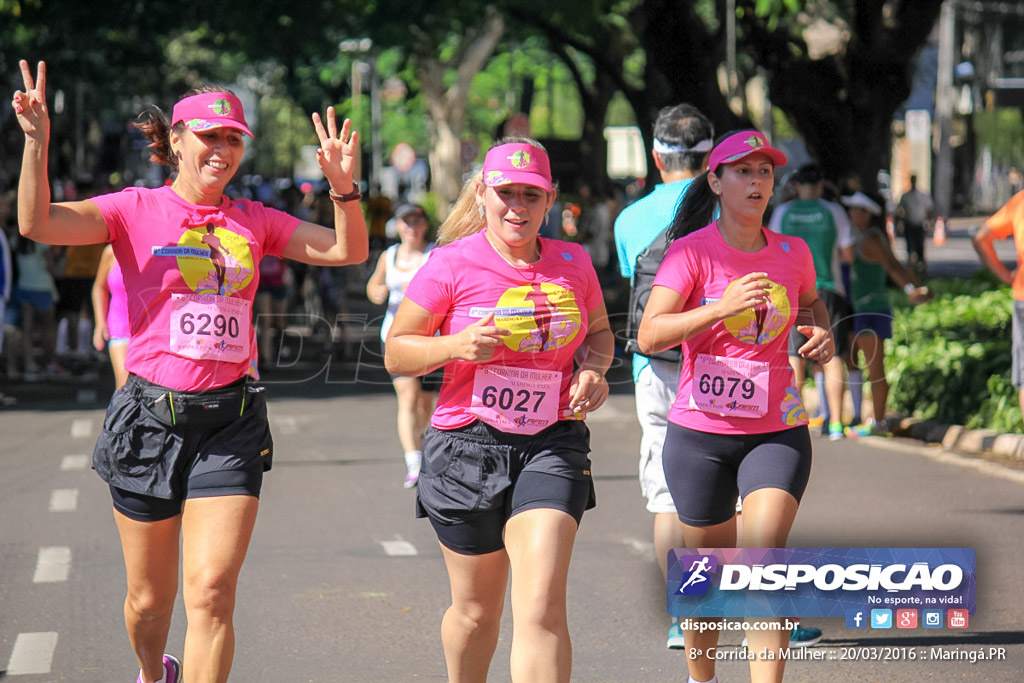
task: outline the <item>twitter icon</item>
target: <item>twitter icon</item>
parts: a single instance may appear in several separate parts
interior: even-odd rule
[[[878,629],[888,629],[892,628],[892,611],[889,609],[871,609],[871,627]]]

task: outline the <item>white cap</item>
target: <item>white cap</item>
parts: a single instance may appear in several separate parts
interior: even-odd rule
[[[847,196],[843,196],[841,199],[842,204],[849,208],[858,208],[863,209],[876,216],[881,215],[882,211],[881,207],[867,195],[861,191],[857,191],[853,195]]]

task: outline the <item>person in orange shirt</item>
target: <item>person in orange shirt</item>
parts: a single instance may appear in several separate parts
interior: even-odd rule
[[[1019,402],[1024,413],[1024,274],[1019,266],[1024,258],[1024,192],[1018,192],[996,213],[981,226],[973,238],[973,244],[983,263],[987,267],[1002,281],[1012,287],[1014,303],[1012,323],[1012,382],[1019,390]],[[996,239],[1003,239],[1013,235],[1017,256],[1017,267],[1011,272],[1000,260],[996,254],[993,243]]]

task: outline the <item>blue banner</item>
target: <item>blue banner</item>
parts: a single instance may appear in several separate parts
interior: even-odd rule
[[[669,614],[676,617],[847,617],[851,614],[898,609],[964,611],[973,615],[976,607],[976,558],[973,550],[965,548],[710,548],[706,549],[675,549],[668,554],[667,605]]]

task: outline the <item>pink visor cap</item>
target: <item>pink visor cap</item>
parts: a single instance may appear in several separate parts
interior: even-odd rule
[[[520,183],[538,187],[548,192],[553,190],[548,154],[543,149],[524,143],[509,143],[492,148],[486,154],[483,166],[483,180],[485,185],[489,187]]]
[[[714,147],[710,154],[709,163],[710,172],[716,172],[719,165],[733,163],[752,153],[758,152],[766,154],[776,167],[786,165],[788,160],[785,154],[779,150],[772,147],[760,132],[752,130],[746,130],[731,135]]]
[[[252,137],[252,133],[246,122],[241,102],[235,95],[224,92],[212,92],[199,94],[184,98],[173,107],[171,126],[183,123],[190,131],[199,132],[224,127],[234,128]]]

